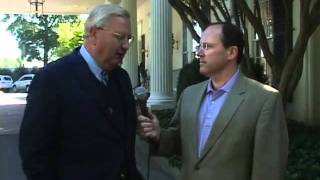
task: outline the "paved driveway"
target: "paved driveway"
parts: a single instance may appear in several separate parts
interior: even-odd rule
[[[24,93],[4,93],[0,92],[0,180],[26,180],[21,168],[21,161],[18,154],[18,133],[23,114],[25,106],[25,102],[26,94]]]
[[[0,135],[5,134],[17,134],[19,129],[23,114],[26,102],[26,93],[1,93],[0,91]]]

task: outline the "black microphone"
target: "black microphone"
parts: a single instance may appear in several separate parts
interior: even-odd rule
[[[141,86],[134,88],[134,93],[137,101],[140,108],[141,112],[142,115],[147,116],[149,115],[147,105],[147,101],[150,95],[150,94],[147,90],[147,89],[142,86]]]
[[[142,115],[149,117],[149,115],[147,105],[147,99],[149,98],[150,94],[147,90],[147,89],[142,86],[141,86],[134,88],[134,93],[135,97],[140,109]],[[150,169],[151,153],[151,149],[149,145],[147,157],[147,169],[146,180],[149,180],[150,176]]]

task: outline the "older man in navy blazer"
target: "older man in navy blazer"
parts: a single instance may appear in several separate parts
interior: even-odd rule
[[[132,180],[140,178],[136,168],[134,145],[135,145],[136,110],[130,80],[127,72],[119,66],[132,40],[129,17],[129,13],[117,5],[108,5],[104,4],[96,7],[90,14],[85,24],[85,36],[84,43],[81,47],[76,49],[70,54],[44,67],[34,78],[27,99],[27,104],[20,132],[20,143],[19,147],[24,171],[29,180],[109,180],[128,179]]]

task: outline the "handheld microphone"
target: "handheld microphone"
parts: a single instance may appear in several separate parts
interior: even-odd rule
[[[139,86],[134,89],[134,93],[137,101],[140,108],[141,112],[142,115],[147,116],[149,115],[147,105],[147,99],[149,98],[150,94],[143,86]]]
[[[134,88],[134,93],[136,100],[137,101],[142,115],[146,116],[148,117],[149,115],[147,105],[147,99],[149,98],[150,94],[147,90],[147,89],[142,86],[141,86]],[[150,145],[149,148],[147,157],[147,169],[146,180],[149,180],[150,176],[150,168],[151,152]]]

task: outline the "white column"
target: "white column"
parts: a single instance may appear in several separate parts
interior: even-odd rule
[[[124,8],[129,11],[131,18],[130,17],[131,23],[131,32],[135,39],[134,40],[131,44],[130,47],[127,52],[125,57],[124,57],[122,66],[128,73],[130,77],[131,81],[133,87],[137,86],[138,82],[138,57],[137,38],[137,7],[136,0],[122,0],[120,5]]]
[[[151,96],[148,101],[148,104],[153,108],[169,108],[174,106],[174,101],[172,85],[172,45],[171,41],[172,31],[172,12],[171,7],[168,0],[151,0],[151,27],[150,50],[150,59],[151,67],[150,74],[151,80],[150,82]]]

